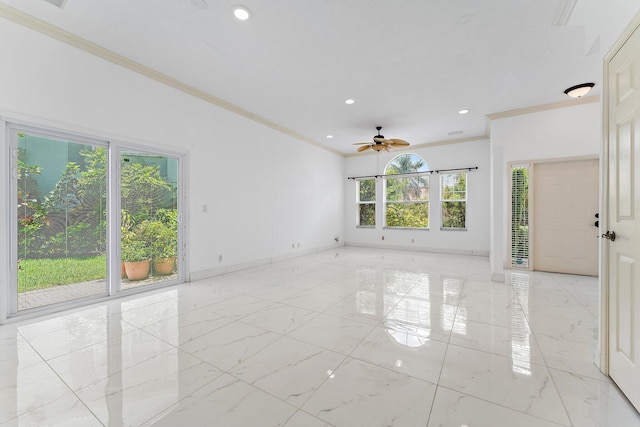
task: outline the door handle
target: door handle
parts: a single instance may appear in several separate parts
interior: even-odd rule
[[[616,233],[613,231],[607,231],[606,233],[602,234],[602,237],[613,242],[616,238]]]

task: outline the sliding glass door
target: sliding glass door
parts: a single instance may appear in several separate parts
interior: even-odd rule
[[[121,269],[121,289],[123,290],[177,278],[179,266],[177,262],[178,250],[178,159],[170,157],[130,151],[124,151],[120,156],[121,227],[120,244],[122,264]]]
[[[106,295],[107,262],[106,153],[105,146],[86,141],[67,139],[25,131],[14,130],[10,133],[13,139],[14,175],[15,180],[14,203],[17,208],[15,220],[14,246],[17,275],[13,296],[17,311],[99,295]]]
[[[112,295],[134,288],[161,283],[179,282],[184,275],[179,260],[181,234],[179,220],[179,177],[180,157],[149,151],[131,150],[124,144],[115,144],[25,127],[9,126],[7,134],[11,153],[11,181],[10,204],[17,207],[11,213],[11,272],[8,315],[45,306]]]

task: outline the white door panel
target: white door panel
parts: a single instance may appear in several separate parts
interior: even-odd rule
[[[584,160],[534,164],[534,189],[533,266],[534,270],[594,276],[598,274],[598,231],[594,224],[598,206],[598,160]]]
[[[640,31],[636,31],[608,64],[608,94],[605,100],[608,104],[608,145],[609,155],[608,222],[610,230],[616,233],[616,238],[606,245],[609,263],[609,373],[636,408],[640,408],[640,316],[637,312],[640,307],[640,293],[638,271],[638,262],[640,258],[640,224],[638,220],[638,212],[640,200],[640,170],[636,170],[636,165],[640,165],[640,66]]]

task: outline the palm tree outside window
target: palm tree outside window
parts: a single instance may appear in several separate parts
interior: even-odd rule
[[[385,189],[386,193],[385,222],[387,227],[408,228],[418,228],[427,229],[429,225],[429,175],[416,173],[429,171],[425,161],[420,156],[413,154],[402,154],[393,159],[388,165],[385,171],[386,184]],[[417,175],[393,177],[395,175],[413,174]]]

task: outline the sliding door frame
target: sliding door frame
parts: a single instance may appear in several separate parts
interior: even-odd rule
[[[4,277],[0,277],[0,301],[4,301],[0,306],[0,324],[9,320],[26,318],[146,291],[185,282],[189,276],[187,269],[186,240],[187,226],[184,220],[186,218],[187,194],[186,167],[187,153],[155,147],[147,145],[96,137],[71,131],[65,131],[4,118],[0,118],[0,163],[4,166],[0,178],[0,188],[4,189],[3,195],[5,208],[0,210],[0,219],[5,225],[0,231],[0,239],[6,243],[0,247],[0,267],[4,266]],[[17,197],[17,140],[16,135],[21,132],[78,143],[104,147],[107,152],[107,181],[106,185],[107,211],[106,254],[107,258],[106,285],[105,294],[80,298],[54,304],[18,311],[17,298],[18,269],[17,260],[17,212],[14,208]],[[121,154],[126,151],[134,151],[141,154],[167,157],[176,159],[178,164],[177,179],[178,241],[177,278],[127,290],[121,292],[120,263],[120,241],[121,233],[120,220],[121,194],[120,190]]]

